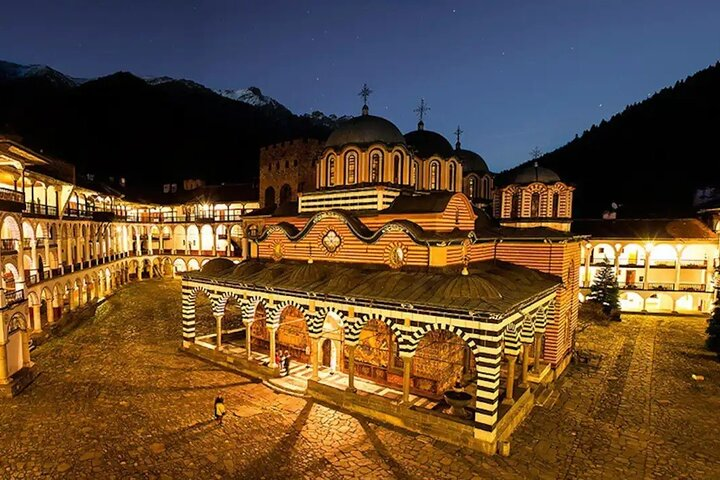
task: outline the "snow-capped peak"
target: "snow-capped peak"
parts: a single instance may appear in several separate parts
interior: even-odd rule
[[[248,88],[234,89],[222,89],[216,90],[216,93],[224,97],[251,105],[260,107],[264,106],[279,107],[282,105],[274,99],[270,97],[263,95],[260,89],[253,86]]]

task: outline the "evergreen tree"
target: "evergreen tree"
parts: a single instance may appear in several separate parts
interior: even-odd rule
[[[604,312],[608,315],[620,308],[619,299],[619,289],[613,265],[606,265],[599,270],[595,276],[588,299],[601,305]]]
[[[707,335],[706,344],[707,348],[716,353],[720,358],[720,299],[716,300],[712,316],[708,320],[708,326],[706,330]]]

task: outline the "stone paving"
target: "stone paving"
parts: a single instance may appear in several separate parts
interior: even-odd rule
[[[591,327],[579,336],[580,347],[604,354],[599,366],[573,365],[557,385],[558,399],[535,411],[514,433],[510,458],[486,456],[365,420],[301,398],[274,393],[265,386],[180,353],[179,282],[152,280],[127,286],[98,307],[96,314],[79,327],[40,346],[33,355],[43,374],[18,398],[0,401],[0,478],[62,478],[181,478],[284,478],[415,478],[430,479],[509,478],[720,478],[718,422],[720,417],[720,364],[702,349],[704,319],[627,315],[622,323]],[[212,402],[219,389],[224,392],[229,413],[222,427],[210,420]],[[692,373],[706,376],[702,384],[692,381]]]

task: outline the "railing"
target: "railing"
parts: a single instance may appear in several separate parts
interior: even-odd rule
[[[0,239],[0,252],[4,254],[17,252],[18,248],[18,241],[14,239]]]
[[[679,290],[683,291],[702,292],[706,291],[706,285],[704,284],[680,283]]]
[[[651,261],[650,266],[652,268],[675,268],[676,262],[675,260],[654,260],[656,261]]]
[[[619,282],[619,288],[631,290],[637,290],[642,289],[642,284],[635,283],[631,283]]]
[[[649,283],[648,286],[648,290],[674,290],[674,283]]]
[[[13,202],[20,203],[24,203],[25,199],[24,198],[24,193],[22,192],[12,190],[3,188],[0,188],[0,200]]]
[[[8,304],[12,304],[20,302],[25,299],[24,294],[24,290],[7,291],[6,289],[5,293],[6,303]]]
[[[152,213],[142,213],[128,214],[125,218],[126,222],[139,223],[180,223],[203,222],[224,222],[239,221],[247,214],[247,210],[239,209],[233,209],[231,210],[217,210],[214,214],[202,213],[177,214],[174,212]]]
[[[620,267],[631,268],[643,267],[646,265],[645,264],[644,260],[637,260],[633,262],[631,262],[627,260],[620,259],[619,264]]]
[[[610,265],[610,266],[614,265],[614,259],[606,258],[591,258],[590,264],[593,266],[601,266]]]
[[[22,213],[26,215],[31,215],[51,217],[57,217],[57,213],[58,211],[56,206],[52,206],[29,202],[25,202],[25,207]]]
[[[703,269],[707,267],[707,259],[681,259],[680,262],[681,268],[698,268]]]
[[[74,208],[67,208],[65,211],[65,216],[69,217],[80,218],[87,218],[89,219],[93,217],[93,212],[89,210],[82,210]]]
[[[37,273],[33,273],[31,274],[26,274],[25,277],[26,281],[28,285],[32,285],[39,282],[39,277]]]

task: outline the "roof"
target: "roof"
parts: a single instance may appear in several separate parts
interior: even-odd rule
[[[590,235],[594,238],[649,240],[669,240],[684,239],[717,240],[717,235],[700,220],[692,218],[684,219],[627,219],[605,220],[596,219],[584,220],[574,220],[572,224],[572,231],[577,234]]]
[[[448,158],[454,155],[454,151],[448,140],[439,133],[423,129],[419,129],[407,133],[404,137],[409,147],[415,152],[418,157],[426,159],[432,156],[439,156],[443,158]]]
[[[392,203],[385,209],[378,212],[381,214],[406,213],[440,213],[445,211],[449,202],[455,194],[455,192],[443,191],[439,191],[421,195],[400,195],[394,199]]]
[[[401,144],[405,144],[405,138],[397,127],[390,121],[381,117],[370,115],[361,115],[350,119],[344,122],[336,129],[331,133],[325,144],[326,147],[341,147],[349,144],[358,145],[368,145],[374,143],[381,143],[389,145]]]
[[[188,280],[219,282],[233,285],[310,293],[317,295],[339,296],[378,303],[409,304],[416,308],[438,308],[469,312],[500,315],[509,313],[550,294],[562,283],[559,277],[521,266],[501,261],[476,262],[468,266],[469,275],[461,275],[459,267],[431,268],[404,268],[396,271],[384,265],[319,262],[312,263],[284,261],[278,262],[254,259],[233,266],[223,263],[224,269],[215,265],[216,260],[211,260],[200,271],[184,274]]]
[[[489,172],[487,164],[481,156],[474,151],[458,148],[455,152],[456,155],[460,160],[463,167],[463,173],[473,173],[471,172],[482,173]]]
[[[529,184],[537,182],[546,183],[551,183],[560,182],[561,180],[557,173],[547,168],[539,166],[536,161],[533,165],[529,165],[518,170],[508,183],[513,184]]]

